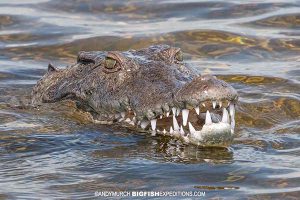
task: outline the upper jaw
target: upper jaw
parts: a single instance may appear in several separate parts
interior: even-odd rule
[[[214,76],[208,75],[203,76],[199,76],[195,78],[190,82],[186,84],[181,88],[177,92],[175,96],[176,101],[179,104],[185,104],[182,106],[190,106],[195,107],[200,104],[207,101],[214,101],[218,102],[223,101],[233,102],[237,102],[238,98],[238,95],[235,89],[227,83],[223,81],[218,79]]]
[[[186,109],[190,110],[193,109],[197,109],[204,105],[208,108],[213,108],[223,106],[227,107],[231,104],[233,105],[237,103],[238,99],[238,95],[235,89],[227,83],[223,81],[216,78],[215,76],[206,75],[196,77],[190,82],[183,85],[182,87],[175,89],[174,93],[173,98],[169,96],[161,96],[163,103],[158,103],[158,104],[140,108],[143,112],[136,111],[140,120],[145,119],[150,120],[159,118],[162,116],[166,116],[168,112],[171,112],[174,107],[178,110],[182,110]]]

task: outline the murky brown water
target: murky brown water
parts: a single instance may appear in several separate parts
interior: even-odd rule
[[[128,1],[42,0],[1,0],[0,5],[0,199],[70,199],[93,198],[95,191],[107,190],[180,191],[206,191],[206,198],[220,199],[300,199],[300,1],[269,0],[261,2],[253,0],[246,3],[240,0],[222,1]],[[204,149],[193,146],[186,146],[169,138],[150,136],[119,128],[87,124],[84,118],[78,116],[76,110],[67,105],[53,106],[50,110],[34,111],[26,107],[31,88],[44,72],[49,61],[62,67],[74,62],[78,51],[83,50],[122,50],[145,47],[149,45],[163,43],[181,47],[185,54],[185,59],[196,66],[200,73],[212,73],[229,82],[237,89],[240,95],[240,102],[237,109],[237,137],[230,149]]]

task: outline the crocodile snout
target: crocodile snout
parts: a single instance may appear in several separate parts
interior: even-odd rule
[[[218,79],[214,76],[210,75],[205,75],[201,76],[198,76],[194,78],[191,82],[186,84],[180,89],[178,91],[175,98],[178,103],[183,103],[187,105],[195,107],[195,106],[199,105],[204,102],[209,101],[215,101],[220,102],[224,101],[236,102],[238,97],[236,90],[230,85],[227,83],[223,81]]]

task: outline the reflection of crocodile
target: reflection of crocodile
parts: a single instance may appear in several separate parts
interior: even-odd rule
[[[50,64],[47,72],[34,88],[32,94],[32,103],[35,105],[60,101],[66,99],[74,100],[78,107],[90,113],[95,121],[101,123],[118,123],[130,126],[135,126],[137,130],[149,131],[153,134],[164,134],[180,138],[187,142],[207,146],[228,146],[232,140],[235,123],[234,118],[235,111],[234,106],[237,100],[237,92],[228,84],[211,75],[198,76],[188,66],[184,65],[180,49],[164,45],[157,45],[148,48],[123,52],[109,51],[79,52],[77,63],[65,69],[57,69]]]

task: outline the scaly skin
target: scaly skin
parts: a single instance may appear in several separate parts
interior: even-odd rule
[[[96,122],[105,123],[118,123],[133,126],[138,130],[148,131],[153,134],[165,134],[180,138],[186,142],[204,146],[228,146],[233,139],[234,119],[234,105],[237,100],[237,93],[229,84],[210,75],[199,76],[188,66],[183,61],[180,49],[166,45],[158,45],[139,50],[131,50],[124,52],[108,51],[79,52],[77,63],[64,69],[58,69],[49,64],[48,71],[36,85],[32,92],[32,103],[36,105],[55,102],[67,99],[75,101],[78,107],[91,114]],[[183,122],[186,117],[188,122]]]

